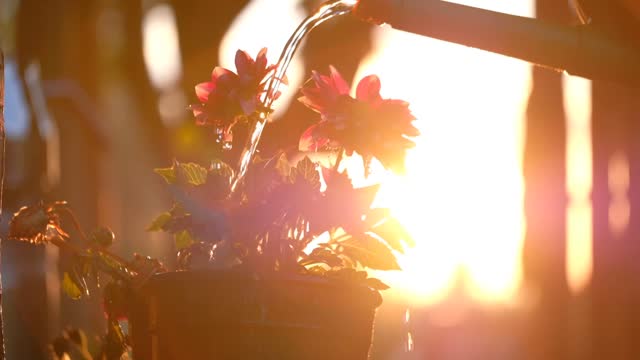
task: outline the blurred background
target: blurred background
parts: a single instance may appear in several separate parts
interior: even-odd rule
[[[408,100],[422,134],[409,156],[405,177],[373,174],[384,183],[377,202],[390,208],[410,230],[419,245],[401,258],[402,272],[377,274],[391,286],[377,315],[372,359],[630,359],[640,357],[640,278],[639,211],[640,141],[636,140],[640,115],[637,91],[610,83],[594,83],[490,53],[370,25],[348,16],[334,19],[312,32],[288,72],[290,83],[265,134],[262,147],[295,146],[298,133],[308,126],[314,117],[293,99],[313,68],[325,72],[332,63],[349,81],[374,73],[382,78],[382,96]],[[216,154],[212,136],[195,127],[186,106],[195,101],[193,85],[207,80],[216,64],[234,69],[233,58],[238,47],[254,55],[266,45],[270,62],[275,63],[286,41],[299,22],[319,5],[319,1],[287,0],[182,1],[150,0],[0,0],[0,38],[5,55],[7,155],[3,225],[5,232],[9,214],[40,199],[67,199],[86,228],[108,224],[116,234],[116,250],[124,256],[136,252],[173,263],[172,241],[161,235],[143,231],[151,220],[172,202],[152,168],[165,166],[174,158],[205,163]],[[59,275],[68,260],[55,249],[6,242],[2,244],[3,306],[7,359],[42,359],[44,346],[69,325],[100,335],[104,325],[99,299],[73,302],[60,295]],[[454,2],[565,24],[579,22],[569,2],[560,0],[467,0]]]

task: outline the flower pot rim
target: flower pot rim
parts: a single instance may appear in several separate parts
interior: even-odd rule
[[[379,292],[368,287],[363,284],[351,283],[346,281],[310,274],[296,274],[276,271],[268,272],[252,272],[224,269],[196,269],[198,270],[176,271],[170,271],[153,275],[143,287],[145,289],[155,288],[163,283],[182,282],[187,279],[199,278],[203,281],[214,281],[245,283],[286,284],[319,287],[325,288],[328,291],[353,291],[371,298],[373,308],[379,307],[382,302],[382,298]]]

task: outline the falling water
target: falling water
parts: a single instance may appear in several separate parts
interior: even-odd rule
[[[405,315],[403,321],[403,325],[405,330],[404,347],[404,351],[408,353],[414,351],[414,342],[413,335],[411,329],[412,329],[411,322],[411,312],[409,308],[406,308]]]
[[[322,23],[335,17],[350,13],[357,1],[353,0],[335,0],[323,4],[316,12],[305,19],[294,32],[287,42],[282,52],[276,67],[276,69],[267,86],[267,90],[262,100],[265,109],[270,109],[290,63],[295,53],[302,41],[311,31]],[[255,152],[265,126],[267,121],[267,113],[263,112],[253,119],[250,128],[250,135],[242,151],[240,158],[237,172],[234,176],[231,186],[231,191],[234,192],[237,186],[244,176]]]

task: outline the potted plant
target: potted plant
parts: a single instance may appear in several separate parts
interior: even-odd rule
[[[50,243],[75,254],[75,264],[63,275],[63,290],[75,299],[88,294],[86,281],[105,271],[112,280],[103,287],[105,310],[108,317],[107,358],[118,358],[132,343],[134,359],[367,359],[375,310],[382,303],[378,291],[388,288],[382,281],[369,277],[366,270],[399,270],[394,252],[401,252],[413,241],[386,209],[372,208],[378,185],[354,188],[347,172],[341,168],[342,158],[357,153],[363,157],[365,167],[375,160],[391,171],[403,172],[405,152],[418,132],[406,102],[380,97],[380,80],[372,74],[358,83],[355,98],[349,95],[350,87],[332,66],[326,76],[314,71],[299,100],[319,115],[318,121],[301,135],[298,152],[280,152],[252,157],[245,175],[218,158],[205,166],[175,161],[171,167],[155,170],[166,182],[175,204],[151,222],[148,230],[173,233],[177,253],[176,270],[170,272],[154,259],[137,256],[131,261],[122,259],[108,251],[114,235],[105,227],[85,235],[65,202],[39,204],[18,210],[11,223],[10,238],[37,243]],[[190,106],[197,123],[213,132],[222,147],[231,141],[234,128],[238,123],[259,121],[272,111],[263,100],[279,96],[266,85],[274,79],[275,66],[268,65],[264,48],[254,59],[243,51],[236,52],[236,72],[216,66],[210,81],[195,86],[199,103]],[[312,160],[318,150],[335,155],[328,164]],[[80,241],[73,241],[62,222],[68,216]],[[117,319],[127,317],[131,324],[130,337],[124,334]]]

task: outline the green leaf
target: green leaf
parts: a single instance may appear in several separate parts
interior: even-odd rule
[[[79,279],[75,276],[71,276],[68,272],[65,272],[63,276],[62,289],[65,294],[70,298],[74,300],[77,300],[81,298],[83,294],[86,290],[86,284],[82,284]]]
[[[168,168],[159,168],[153,169],[156,173],[163,177],[168,184],[186,184],[198,186],[206,183],[208,171],[206,168],[198,164],[192,163],[180,163],[175,161],[172,167]]]
[[[402,224],[395,218],[390,217],[376,226],[371,230],[388,243],[393,249],[403,253],[403,248],[401,242],[403,242],[411,247],[415,246],[415,242],[413,238]]]
[[[146,231],[160,231],[164,230],[164,226],[171,220],[172,216],[173,215],[169,212],[164,212],[155,218],[147,228]]]
[[[176,177],[174,169],[174,167],[169,167],[171,168],[158,168],[154,169],[154,172],[158,174],[169,184],[174,184],[176,181]]]
[[[193,244],[195,242],[188,230],[184,230],[179,232],[174,235],[175,246],[177,251],[187,248]]]
[[[208,172],[206,168],[200,165],[193,163],[179,163],[176,172],[176,180],[180,183],[184,184],[188,184],[196,186],[206,184]]]
[[[389,248],[384,244],[370,235],[366,234],[361,234],[356,237],[352,237],[339,243],[343,249],[343,254],[348,257],[366,267],[378,270],[400,270],[400,267],[395,256]]]
[[[390,288],[388,285],[378,279],[374,278],[367,278],[365,281],[365,285],[375,290],[386,290]]]

